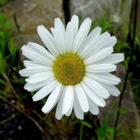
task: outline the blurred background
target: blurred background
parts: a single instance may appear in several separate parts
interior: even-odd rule
[[[38,140],[114,140],[140,140],[140,40],[140,0],[0,0],[0,140],[29,140],[33,139]],[[102,27],[102,33],[107,31],[118,38],[118,41],[114,48],[115,53],[125,53],[125,61],[118,65],[118,69],[114,74],[122,79],[118,87],[122,94],[117,98],[111,97],[105,102],[107,103],[106,107],[100,109],[100,113],[98,116],[94,116],[87,112],[83,121],[76,119],[74,113],[69,117],[63,117],[61,121],[55,120],[55,109],[50,113],[46,115],[41,112],[41,109],[47,98],[44,99],[38,102],[33,102],[32,99],[33,92],[31,93],[24,90],[25,78],[20,77],[18,73],[19,70],[24,68],[22,61],[26,58],[22,56],[20,48],[29,42],[34,42],[44,46],[37,33],[37,26],[43,24],[49,31],[54,25],[54,19],[58,17],[66,24],[74,14],[78,15],[81,23],[86,17],[90,17],[93,21],[91,31],[97,26]]]

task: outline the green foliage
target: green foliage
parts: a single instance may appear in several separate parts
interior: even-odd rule
[[[5,71],[5,67],[2,55],[1,51],[0,54],[0,74],[4,73],[2,72]]]
[[[112,104],[109,111],[108,112],[104,120],[102,125],[97,131],[98,140],[101,140],[106,138],[107,137],[108,127],[108,122],[110,113],[115,104],[116,104],[117,100],[117,98]],[[110,129],[109,128],[109,130],[110,130]]]
[[[13,26],[14,25],[10,23],[5,16],[0,14],[0,83],[3,85],[0,85],[0,88],[3,89],[3,93],[2,92],[1,90],[1,94],[4,94],[9,97],[9,94],[8,94],[10,91],[8,87],[7,89],[7,85],[11,84],[10,83],[10,81],[8,77],[10,76],[11,78],[11,73],[13,73],[13,66],[16,62],[15,59],[17,55],[17,50],[18,48],[14,46],[13,39],[11,38],[11,34],[10,30]]]
[[[126,120],[124,120],[118,124],[116,130],[112,127],[108,127],[108,125],[109,117],[110,113],[116,104],[116,103],[118,99],[117,97],[112,104],[103,122],[102,126],[98,128],[96,132],[97,134],[97,139],[100,140],[113,140],[115,131],[116,131],[116,136],[123,135],[125,135],[125,132],[121,131],[118,131],[121,126],[122,126],[125,121]],[[121,114],[125,114],[129,112],[129,110],[127,109],[120,110],[119,107],[118,109],[117,107],[114,113],[114,124],[116,120],[116,116],[119,110],[121,111],[120,112]],[[96,137],[91,138],[94,140],[95,138]]]
[[[11,32],[8,30],[11,29],[13,26],[13,24],[9,23],[9,22],[4,15],[0,15],[0,43],[1,41],[0,46],[0,52],[1,54],[0,59],[3,59],[5,61],[5,65],[7,65],[7,63],[11,65],[13,65],[15,61],[15,59],[17,55],[17,50],[18,48],[14,46],[13,39],[11,37]],[[3,62],[2,60],[1,62]],[[4,66],[3,67],[4,69]]]
[[[1,84],[5,86],[7,86],[7,84],[4,80],[0,79],[0,84]]]
[[[121,114],[125,114],[129,113],[129,110],[128,109],[124,109],[120,111]]]
[[[91,129],[92,129],[92,125],[91,125],[87,122],[85,121],[81,121],[82,125],[87,127]]]
[[[122,122],[120,122],[116,128],[117,131],[121,126],[122,126],[125,121],[124,119]]]
[[[11,57],[11,63],[13,64],[15,61],[18,48],[14,46],[13,41],[11,38],[8,43],[8,47]]]
[[[83,138],[83,125],[81,125],[80,132],[80,136],[79,140],[82,140]],[[86,123],[87,123],[87,122],[86,121]]]
[[[113,19],[109,20],[108,16],[108,12],[106,8],[104,13],[100,18],[100,20],[96,18],[94,21],[93,26],[92,24],[91,30],[92,30],[98,26],[102,28],[101,34],[102,33],[104,33],[106,31],[110,31],[111,32],[112,31],[113,23]]]
[[[5,5],[9,2],[13,0],[0,0],[0,6],[4,6]]]

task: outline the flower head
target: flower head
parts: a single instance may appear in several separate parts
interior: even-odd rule
[[[22,54],[29,59],[24,61],[25,69],[19,71],[20,75],[24,77],[30,77],[26,79],[27,83],[24,88],[30,92],[37,91],[33,97],[33,101],[38,101],[49,95],[48,99],[42,109],[45,114],[49,113],[54,107],[57,103],[56,114],[56,118],[61,119],[63,115],[69,116],[73,109],[75,114],[78,119],[84,119],[84,112],[90,111],[93,115],[97,115],[99,112],[98,106],[104,107],[106,103],[105,103],[104,99],[107,99],[110,95],[117,96],[120,94],[119,90],[115,87],[120,81],[120,79],[113,75],[108,73],[116,70],[116,66],[115,64],[124,60],[124,55],[120,53],[113,54],[113,47],[117,41],[116,37],[112,36],[107,32],[101,34],[101,27],[96,27],[90,34],[89,32],[91,25],[91,19],[89,18],[85,19],[78,30],[79,22],[78,16],[74,15],[71,20],[67,25],[66,30],[60,19],[58,18],[55,19],[54,28],[51,28],[52,35],[42,24],[36,28],[41,39],[47,48],[47,49],[35,43],[29,43],[22,47]]]

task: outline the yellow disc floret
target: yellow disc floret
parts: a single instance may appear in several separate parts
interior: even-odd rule
[[[74,85],[80,82],[82,79],[84,75],[85,66],[84,66],[83,62],[80,57],[76,55],[71,53],[67,53],[67,54],[62,55],[58,57],[54,63],[53,68],[54,73],[57,80],[63,84],[66,85]]]

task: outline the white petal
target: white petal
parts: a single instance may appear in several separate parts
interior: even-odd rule
[[[89,108],[88,101],[85,93],[83,89],[80,84],[76,84],[78,85],[75,85],[74,89],[75,89],[78,99],[78,100],[83,111],[84,112],[88,112]]]
[[[70,116],[70,115],[72,112],[73,105],[73,101],[72,99],[72,103],[68,112],[64,115],[69,116]]]
[[[110,38],[110,34],[108,33],[106,36],[99,41],[100,43],[98,45],[98,43],[95,45],[93,46],[96,48],[93,49],[92,47],[93,52],[95,53],[105,48],[105,44],[107,43]],[[112,46],[107,46],[110,47],[114,47]],[[91,51],[92,50],[88,51],[91,52]],[[89,56],[90,55],[86,56],[89,57]],[[101,44],[101,42],[102,42],[102,43]]]
[[[65,52],[65,48],[64,39],[60,34],[60,32],[59,32],[53,28],[51,28],[51,31],[54,36],[56,43],[55,41],[55,46],[57,50],[59,53],[60,54],[66,53]]]
[[[52,79],[54,80],[51,80],[48,82],[46,86],[45,86],[40,90],[32,97],[33,99],[33,101],[38,101],[44,98],[45,97],[57,86],[58,82],[57,83],[56,79]]]
[[[65,28],[61,20],[59,19],[61,18],[57,18],[55,19],[55,23],[54,27],[56,31],[58,31],[63,44],[65,45],[65,39],[64,41],[65,37]],[[65,53],[65,47],[63,47],[63,52],[61,53]]]
[[[44,80],[46,80],[54,76],[55,75],[51,72],[44,72],[37,74],[29,77],[28,79],[27,77],[26,81],[30,83],[35,83],[40,82]]]
[[[27,48],[29,47],[24,45],[22,48],[22,54],[29,59],[30,59],[38,63],[40,63],[46,65],[46,64],[53,65],[53,62],[48,59],[45,57],[41,55],[40,54],[33,51]]]
[[[73,44],[75,37],[74,35],[75,31],[72,23],[70,21],[67,25],[66,31],[65,40],[66,52],[71,52],[72,50]]]
[[[71,104],[69,110],[65,115],[67,116],[71,116],[70,115],[72,111],[74,99],[74,94],[72,94],[72,99]]]
[[[44,66],[46,65],[36,63],[36,62],[28,60],[24,60],[23,63],[26,68],[39,67],[37,66],[41,67],[39,66]]]
[[[24,60],[23,62],[25,67],[27,68],[31,68],[42,67],[46,67],[51,68],[53,67],[47,64],[40,64],[36,62],[28,60]]]
[[[105,32],[105,33],[98,37],[90,43],[86,45],[88,46],[85,47],[85,49],[81,54],[80,56],[84,59],[88,58],[89,57],[100,50],[103,49],[104,44],[107,42],[110,36],[111,35],[107,32]]]
[[[124,60],[124,54],[122,53],[117,53],[115,54],[111,54],[109,55],[104,59],[98,62],[99,63],[103,64],[102,63],[116,64]]]
[[[104,99],[99,96],[93,91],[87,86],[89,85],[85,85],[87,84],[82,81],[81,83],[83,88],[84,89],[86,94],[93,102],[102,107],[104,107],[106,104],[104,100]]]
[[[91,42],[100,35],[102,29],[100,27],[96,27],[95,29],[91,31],[91,32],[88,36],[86,40],[86,43],[90,43]]]
[[[118,85],[120,81],[120,78],[117,77],[111,74],[107,73],[102,74],[100,73],[101,74],[90,73],[86,73],[87,76],[90,77],[100,83],[108,84],[109,85]]]
[[[57,30],[61,33],[64,38],[65,35],[65,28],[61,20],[59,19],[61,18],[55,18],[55,22],[54,26],[56,30]]]
[[[113,47],[117,42],[117,38],[114,36],[110,37],[110,38],[106,43],[104,46],[105,48],[108,47]]]
[[[78,106],[75,105],[75,101],[73,107],[73,108],[75,116],[79,119],[79,115],[76,107]]]
[[[49,80],[53,79],[51,78],[37,83],[29,83],[25,84],[24,89],[25,89],[31,92],[38,90],[44,86],[49,82]]]
[[[116,71],[116,65],[110,64],[95,64],[93,65],[89,65],[85,67],[85,71],[95,73],[103,73]]]
[[[85,50],[89,49],[86,47],[90,44],[93,44],[94,43],[96,38],[99,37],[99,36],[101,32],[101,28],[99,27],[97,27],[93,30],[92,31],[88,36],[82,45],[79,49],[78,51],[78,55],[82,54],[81,55],[85,52]],[[90,47],[90,46],[89,45],[89,47]]]
[[[94,80],[86,76],[85,76],[83,80],[96,94],[101,97],[105,99],[109,97],[110,96],[107,90],[97,82]]]
[[[107,92],[108,91],[110,95],[115,96],[119,96],[120,94],[120,92],[116,86],[104,84],[102,82],[101,84],[106,90],[107,88]]]
[[[92,114],[94,115],[98,115],[99,113],[99,109],[97,105],[89,98],[88,97],[88,101],[89,103],[90,109],[89,109]]]
[[[69,110],[71,106],[71,103],[73,99],[73,86],[68,86],[66,87],[65,96],[63,102],[63,107],[62,114],[66,114]]]
[[[50,32],[42,25],[40,25],[40,27],[45,34],[49,39],[51,42],[52,43],[54,44],[55,42],[55,40]]]
[[[32,76],[39,73],[46,72],[52,72],[53,71],[51,67],[48,67],[43,66],[39,67],[27,68],[19,71],[19,74],[23,77],[27,77]]]
[[[87,18],[88,19],[85,19],[80,27],[80,28],[74,42],[73,48],[73,52],[76,53],[82,44],[85,40],[89,32],[91,25],[91,19]]]
[[[40,54],[41,55],[42,55],[48,59],[49,59],[53,61],[55,60],[55,57],[43,47],[35,43],[30,42],[26,45],[29,46],[32,50],[33,51]]]
[[[71,19],[71,23],[73,27],[74,31],[74,38],[75,38],[78,32],[79,22],[79,17],[75,15],[73,15]]]
[[[62,116],[63,116],[62,111],[63,106],[63,102],[65,94],[65,89],[67,88],[64,87],[60,98],[58,102],[58,105],[57,105],[55,117],[59,120],[61,120]]]
[[[60,97],[61,93],[63,87],[61,83],[59,83],[52,92],[48,98],[45,104],[42,109],[42,113],[43,112],[46,114],[50,112],[54,107],[58,101]]]
[[[37,29],[39,35],[42,41],[48,49],[54,56],[58,56],[58,53],[54,45],[49,38],[44,32],[40,26],[38,26]]]
[[[32,51],[32,50],[29,46],[25,45],[23,45],[21,48],[22,53],[24,50],[29,51],[27,50]]]
[[[113,52],[113,48],[111,47],[107,48],[106,48],[94,54],[88,58],[84,60],[84,64],[87,65],[89,65],[101,60],[105,58],[110,54]]]
[[[77,118],[83,120],[84,118],[84,114],[83,110],[82,110],[78,100],[77,94],[76,93],[74,89],[74,112]]]

